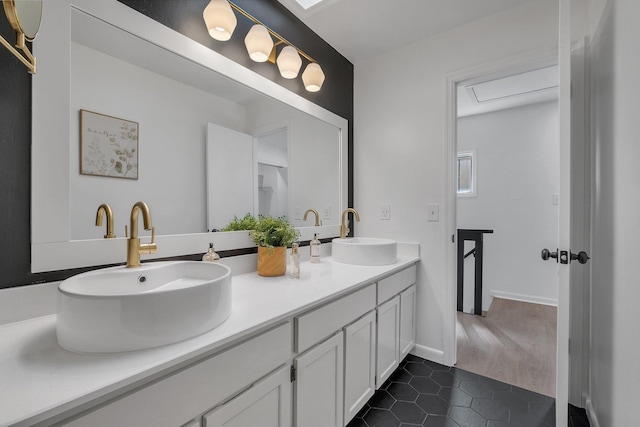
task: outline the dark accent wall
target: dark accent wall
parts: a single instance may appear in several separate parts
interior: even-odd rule
[[[300,78],[289,80],[280,77],[275,64],[252,62],[245,51],[243,39],[252,23],[242,16],[238,16],[238,25],[231,40],[224,42],[219,42],[209,37],[201,15],[209,0],[119,0],[124,4],[224,55],[319,105],[347,119],[349,123],[349,206],[353,200],[352,170],[353,158],[353,65],[301,22],[276,0],[236,0],[235,3],[311,56],[321,65],[326,77],[322,90],[316,94],[305,91]],[[8,50],[0,45],[0,288],[5,288],[64,279],[85,269],[32,274],[30,270],[30,193],[31,166],[30,161],[31,139],[31,76],[24,65],[11,55]],[[10,42],[15,41],[15,34],[4,17],[0,15],[0,33]]]

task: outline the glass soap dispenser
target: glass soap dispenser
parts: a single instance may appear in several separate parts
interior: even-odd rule
[[[314,233],[314,237],[313,238],[310,242],[310,263],[319,263],[320,261],[320,255],[321,243],[319,239],[317,237],[317,233]]]
[[[298,249],[299,245],[297,242],[292,243],[292,248],[290,256],[290,274],[292,278],[300,278],[300,268],[299,253]]]
[[[202,261],[207,262],[219,263],[220,259],[220,256],[215,252],[213,243],[209,243],[209,247],[208,252],[203,255],[202,260]]]

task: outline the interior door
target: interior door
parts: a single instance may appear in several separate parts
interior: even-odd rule
[[[253,136],[243,133],[208,122],[206,152],[207,226],[208,230],[219,229],[226,225],[235,216],[241,217],[248,213],[255,214],[254,203],[254,191],[257,187],[254,169],[254,157]]]
[[[584,74],[583,50],[576,49],[572,56],[571,35],[571,0],[560,0],[559,68],[560,150],[559,221],[557,249],[555,251],[543,250],[542,255],[543,259],[556,261],[558,270],[557,364],[556,389],[556,426],[567,426],[570,383],[570,362],[569,349],[572,305],[572,281],[577,282],[576,268],[573,271],[576,277],[572,277],[571,261],[577,261],[581,264],[587,263],[588,257],[585,252],[573,253],[576,248],[571,245],[578,243],[580,237],[584,237],[584,227],[579,227],[581,212],[589,209],[584,197],[586,181],[575,178],[583,177],[587,170],[585,162],[580,161],[586,154],[585,145],[586,137],[580,130],[585,130],[584,115],[584,98],[577,96],[572,100],[572,78]],[[577,86],[573,88],[578,93],[584,96],[584,89]],[[580,301],[573,298],[573,303],[580,304]]]

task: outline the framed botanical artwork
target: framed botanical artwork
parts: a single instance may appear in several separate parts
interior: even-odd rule
[[[138,180],[138,139],[139,123],[85,110],[80,110],[80,174],[131,179]]]

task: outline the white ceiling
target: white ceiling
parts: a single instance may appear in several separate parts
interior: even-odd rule
[[[324,0],[306,10],[301,7],[295,0],[278,0],[322,38],[350,61],[355,64],[407,44],[496,13],[503,10],[532,0]]]
[[[491,15],[531,0],[323,0],[305,10],[296,0],[278,0],[323,39],[354,64],[377,56],[405,45]],[[548,64],[536,67],[543,70],[519,70],[517,75],[512,77],[503,75],[460,85],[458,92],[458,115],[461,117],[557,99],[557,67],[547,68]],[[494,99],[479,99],[481,90],[490,90]]]

